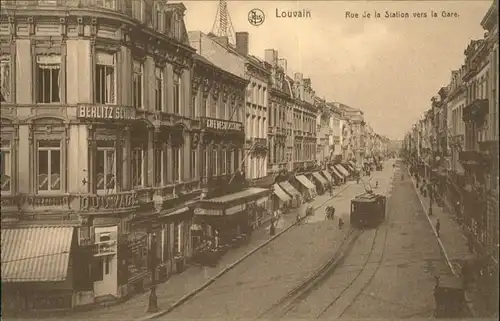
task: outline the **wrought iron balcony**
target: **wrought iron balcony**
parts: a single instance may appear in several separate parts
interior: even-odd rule
[[[489,113],[488,112],[489,108],[488,99],[475,99],[468,105],[463,109],[463,120],[466,121],[483,121],[485,116]]]
[[[475,150],[466,150],[468,151],[463,151],[459,152],[459,159],[463,164],[474,165],[484,165],[488,162],[488,158],[487,155]]]

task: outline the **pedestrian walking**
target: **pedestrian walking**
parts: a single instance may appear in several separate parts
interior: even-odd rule
[[[356,179],[357,183],[358,184],[359,184],[360,178],[358,175]]]
[[[270,236],[274,236],[275,234],[275,224],[274,219],[271,223],[270,228]]]
[[[297,212],[296,220],[297,224],[300,224],[301,218],[300,212]]]
[[[436,227],[435,225],[437,237],[440,237],[440,226],[441,226],[439,218],[438,218],[436,222]]]

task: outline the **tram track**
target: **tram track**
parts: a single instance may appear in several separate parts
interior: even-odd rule
[[[352,248],[363,231],[350,228],[338,249],[326,262],[321,265],[321,267],[288,292],[267,309],[257,316],[257,320],[270,316],[285,316],[289,311],[293,309],[300,300],[309,293],[335,269],[341,262]]]
[[[273,319],[274,318],[293,317],[293,311],[299,307],[302,301],[306,298],[316,289],[328,285],[322,282],[334,276],[336,271],[343,263],[345,259],[350,253],[361,235],[365,234],[369,230],[356,230],[351,227],[338,249],[320,268],[298,285],[282,297],[270,307],[260,314],[256,319],[261,319],[265,317]],[[386,215],[386,221],[375,229],[372,243],[366,259],[359,270],[352,279],[342,289],[333,299],[316,313],[313,318],[318,319],[326,318],[331,319],[341,318],[368,286],[371,282],[379,269],[382,263],[385,252],[388,232],[387,223],[390,215]],[[373,257],[379,244],[382,246],[380,257],[376,259]],[[376,264],[375,268],[371,271],[366,268],[370,264]],[[349,291],[355,292],[351,295],[347,295]],[[362,283],[357,287],[357,283]]]

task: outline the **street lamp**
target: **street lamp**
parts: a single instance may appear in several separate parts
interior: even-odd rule
[[[151,241],[150,246],[150,267],[152,274],[152,281],[151,290],[149,298],[149,302],[147,312],[149,313],[153,313],[158,312],[158,305],[156,291],[156,238],[156,234],[152,233]]]

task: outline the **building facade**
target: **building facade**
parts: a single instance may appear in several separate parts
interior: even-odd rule
[[[288,171],[291,165],[291,157],[287,147],[288,135],[292,129],[289,125],[288,118],[292,103],[292,89],[286,75],[286,60],[280,59],[278,55],[278,51],[273,49],[267,49],[265,52],[265,61],[270,65],[271,79],[271,83],[269,89],[268,114],[268,149],[269,153],[268,162],[268,174],[275,175],[283,171]]]
[[[316,134],[316,119],[318,111],[314,103],[315,93],[312,87],[310,78],[303,78],[303,74],[295,72],[293,86],[295,101],[293,107],[293,166],[294,170],[311,168],[316,164],[316,145],[317,141]]]
[[[333,129],[329,126],[333,122],[331,113],[327,105],[325,100],[315,96],[315,104],[318,110],[318,114],[316,118],[316,134],[317,138],[316,149],[316,160],[319,165],[325,167],[326,163],[330,161],[332,152],[332,148],[329,142],[333,140]]]
[[[193,132],[199,129],[199,122],[195,120],[191,103],[191,67],[194,50],[189,46],[183,20],[185,8],[182,4],[167,4],[150,1],[109,1],[101,3],[82,1],[59,1],[19,5],[2,2],[3,9],[10,19],[2,20],[1,35],[2,75],[10,75],[2,80],[2,165],[5,161],[10,166],[2,167],[2,232],[17,244],[35,242],[37,246],[11,248],[2,244],[2,251],[9,253],[2,257],[2,286],[11,296],[5,299],[6,306],[18,309],[62,309],[87,304],[102,296],[122,297],[139,290],[154,277],[164,277],[174,269],[174,260],[183,260],[191,254],[189,227],[193,213],[184,204],[201,193],[199,177],[190,167]],[[79,251],[80,255],[54,256],[59,262],[32,262],[26,251],[48,254],[59,249],[43,247],[51,237],[70,251]],[[19,275],[21,257],[24,263],[46,268],[59,263],[69,272],[50,277],[50,271],[37,270],[29,275]],[[26,280],[31,280],[33,287],[22,287]],[[153,259],[157,262],[156,269],[149,263]]]

